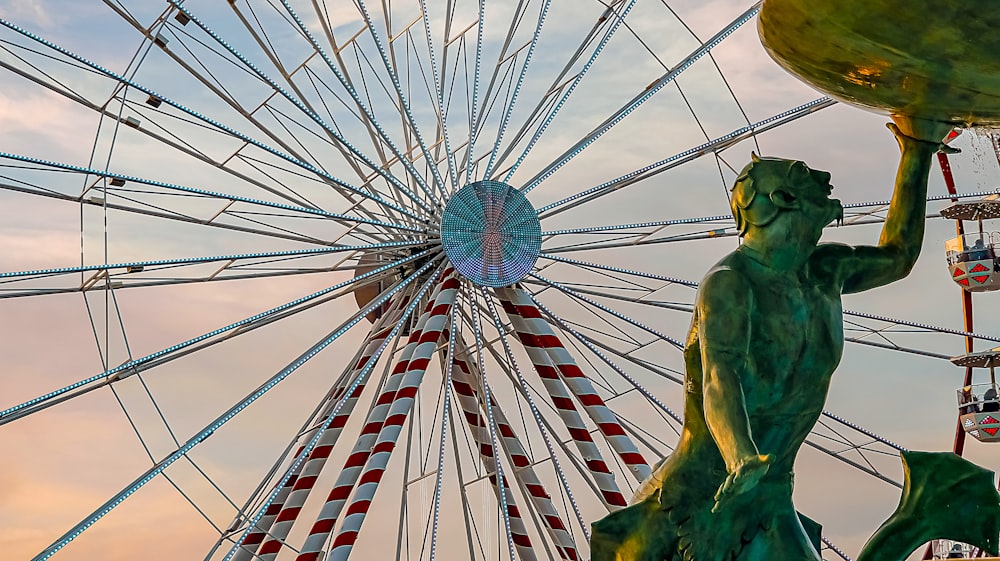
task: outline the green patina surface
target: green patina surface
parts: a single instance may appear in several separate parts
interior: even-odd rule
[[[923,241],[928,173],[932,156],[954,123],[1000,124],[1000,33],[1000,11],[988,1],[765,0],[760,17],[760,34],[767,49],[782,66],[819,89],[848,102],[892,114],[902,154],[890,207],[878,245],[857,247],[819,242],[823,227],[843,214],[839,201],[831,198],[830,175],[795,161],[757,158],[743,170],[733,189],[733,212],[745,243],[711,268],[700,285],[685,353],[685,423],[677,446],[639,489],[632,505],[593,524],[592,557],[594,561],[819,561],[820,526],[797,512],[792,504],[793,466],[798,450],[821,413],[843,346],[841,295],[875,288],[907,276],[917,258]],[[905,483],[899,507],[864,547],[858,561],[901,561],[924,542],[938,538],[956,539],[996,553],[1000,531],[1000,500],[991,473],[949,453],[903,453]]]
[[[885,1],[861,0],[765,0],[760,13],[759,30],[764,46],[775,60],[788,71],[833,97],[858,105],[886,112],[966,124],[1000,126],[1000,20],[1000,10],[994,0],[907,0]]]
[[[639,490],[632,505],[594,524],[592,555],[593,561],[819,561],[819,526],[797,512],[792,504],[793,466],[797,452],[820,415],[843,348],[841,295],[875,288],[905,277],[917,259],[923,239],[928,170],[940,143],[908,137],[899,130],[920,130],[931,138],[943,138],[950,126],[925,122],[916,127],[906,118],[895,118],[901,127],[892,126],[902,150],[893,198],[878,245],[857,247],[819,242],[823,228],[842,214],[840,202],[831,197],[830,175],[797,161],[757,158],[743,170],[733,189],[733,210],[745,243],[721,259],[708,273],[699,288],[685,353],[686,385],[684,426],[678,445]],[[951,454],[926,454],[909,461],[907,491],[897,516],[871,542],[860,559],[867,561],[902,561],[915,547],[932,538],[955,538],[995,551],[1000,501],[989,473]],[[954,533],[957,511],[993,520],[975,532]]]

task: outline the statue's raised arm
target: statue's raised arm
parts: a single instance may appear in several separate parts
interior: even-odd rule
[[[843,205],[831,196],[830,173],[810,169],[804,162],[754,156],[733,186],[732,210],[744,243],[709,270],[699,288],[685,351],[685,416],[679,444],[637,492],[633,506],[596,523],[592,550],[595,561],[692,561],[820,561],[818,527],[796,512],[791,502],[795,456],[823,409],[832,375],[840,359],[844,344],[841,295],[883,285],[906,276],[917,259],[923,239],[928,174],[932,158],[951,125],[900,118],[891,126],[902,152],[891,205],[878,245],[853,247],[818,243],[826,225],[843,217]]]
[[[847,246],[835,244],[823,244],[816,249],[812,263],[818,274],[825,272],[833,283],[841,288],[842,293],[855,293],[891,283],[908,275],[919,255],[924,233],[928,176],[932,155],[944,146],[940,142],[954,125],[904,117],[894,117],[895,123],[889,125],[900,146],[901,156],[890,206],[877,246]]]

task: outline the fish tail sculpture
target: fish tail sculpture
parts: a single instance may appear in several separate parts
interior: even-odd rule
[[[904,561],[917,548],[933,539],[948,539],[973,545],[996,556],[1000,539],[1000,495],[994,485],[994,473],[949,452],[903,452],[904,483],[900,502],[896,510],[879,528],[862,549],[856,561]],[[661,507],[658,495],[654,494],[643,501],[595,523],[591,551],[593,561],[753,561],[734,550],[714,560],[692,555],[678,538],[681,532],[680,523]],[[819,525],[800,514],[800,522],[818,552],[821,531]],[[730,536],[722,536],[716,531],[687,536],[688,540],[727,540]],[[727,526],[721,522],[713,526],[718,528]]]
[[[952,453],[928,452],[903,452],[904,484],[900,502],[894,513],[885,521],[864,546],[856,561],[901,561],[923,544],[934,539],[948,539],[974,545],[996,556],[1000,534],[1000,495],[994,485],[994,474]]]

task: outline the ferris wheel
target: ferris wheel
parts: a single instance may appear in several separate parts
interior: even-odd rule
[[[0,15],[3,119],[13,124],[0,149],[0,191],[9,253],[0,258],[0,302],[10,383],[0,404],[0,437],[6,449],[24,450],[0,475],[23,490],[8,502],[15,532],[0,538],[34,559],[127,555],[252,559],[585,559],[591,523],[622,506],[679,435],[685,336],[698,277],[737,242],[726,193],[749,151],[824,140],[798,127],[836,105],[773,71],[755,93],[739,86],[762,67],[751,52],[758,4],[617,0],[585,2],[456,0],[346,1],[105,2]],[[817,504],[860,510],[861,497],[822,495],[824,482],[859,476],[891,496],[901,484],[897,455],[907,443],[862,420],[896,393],[873,385],[842,389],[844,409],[826,411],[804,447],[824,472],[802,482]],[[876,295],[845,313],[849,368],[943,370],[967,339],[993,346],[1000,338],[934,321],[907,303]],[[847,226],[830,235],[872,244],[887,204],[874,188],[843,193]],[[923,308],[949,308],[946,297],[922,286]],[[833,538],[825,540],[824,559],[851,559]],[[953,431],[956,409],[950,398],[931,390],[922,399],[945,401]],[[936,202],[982,197],[976,192],[931,195]],[[835,536],[842,520],[816,517]]]

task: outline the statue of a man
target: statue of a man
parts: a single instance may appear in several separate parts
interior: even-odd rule
[[[865,291],[906,277],[917,259],[923,238],[928,174],[932,155],[942,147],[940,141],[950,129],[950,125],[897,117],[891,127],[903,151],[890,208],[877,246],[853,246],[819,242],[824,226],[842,217],[843,207],[831,195],[830,173],[810,169],[804,162],[756,157],[741,173],[733,188],[732,209],[744,243],[710,269],[699,288],[684,356],[686,369],[684,427],[675,451],[664,460],[639,490],[631,506],[594,524],[593,561],[818,561],[818,525],[797,514],[791,502],[795,455],[823,409],[832,375],[841,358],[843,342],[841,294]]]

